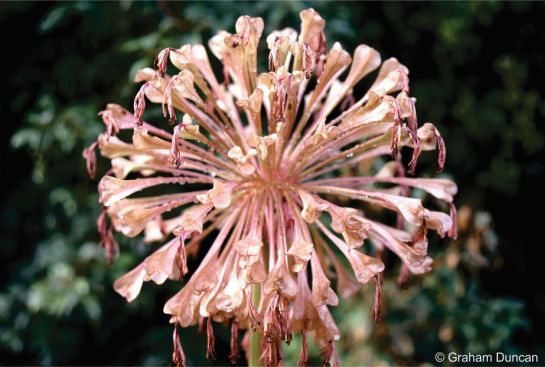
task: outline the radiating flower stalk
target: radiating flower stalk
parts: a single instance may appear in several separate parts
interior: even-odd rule
[[[105,210],[97,223],[110,259],[118,252],[113,229],[130,238],[144,233],[145,242],[167,242],[114,284],[114,289],[129,301],[136,299],[145,280],[160,284],[169,279],[185,282],[179,292],[166,302],[164,309],[174,327],[174,364],[185,365],[186,361],[178,335],[179,328],[200,324],[208,336],[208,357],[214,358],[214,322],[229,325],[232,331],[230,360],[235,364],[239,355],[239,330],[248,334],[242,346],[254,352],[259,339],[259,362],[271,367],[283,364],[282,344],[290,342],[294,333],[301,333],[303,341],[299,365],[307,364],[309,337],[323,350],[324,365],[338,365],[334,342],[341,336],[329,309],[343,297],[350,297],[364,284],[373,282],[376,288],[375,317],[379,321],[382,271],[386,268],[380,256],[390,250],[402,261],[401,277],[428,272],[433,264],[427,253],[427,233],[430,228],[440,235],[456,236],[454,197],[457,185],[446,179],[407,177],[401,158],[401,149],[406,146],[413,154],[406,173],[413,175],[421,151],[438,149],[438,167],[442,171],[445,160],[445,145],[437,129],[430,122],[418,127],[414,98],[409,96],[408,69],[392,57],[381,64],[379,52],[363,44],[357,47],[352,57],[336,42],[329,50],[324,32],[325,22],[312,8],[301,12],[301,32],[288,28],[271,33],[266,39],[269,52],[268,72],[258,73],[257,50],[264,26],[262,18],[239,17],[234,34],[221,31],[209,41],[209,49],[223,64],[223,81],[216,78],[203,45],[186,45],[161,51],[153,68],[139,70],[134,80],[143,84],[134,100],[134,114],[112,103],[101,114],[107,129],[85,153],[90,175],[95,173],[94,147],[98,145],[101,155],[110,159],[112,167],[99,182],[100,201]],[[161,105],[163,113],[173,127],[170,132],[144,120],[144,112],[149,102]],[[416,188],[451,206],[449,214],[424,208],[422,199],[410,197]],[[188,189],[161,195],[133,195],[154,187],[169,185],[187,185]],[[354,87],[375,69],[379,69],[374,83],[363,96],[355,96]],[[396,213],[399,220],[391,225],[380,222],[377,207]],[[205,254],[194,273],[188,274],[187,257],[198,253]],[[133,130],[132,142],[123,142],[116,134],[125,129]],[[180,71],[173,76],[166,73],[170,63]]]

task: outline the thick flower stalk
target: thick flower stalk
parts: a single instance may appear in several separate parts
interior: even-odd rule
[[[232,332],[230,360],[237,361],[239,329],[261,334],[261,362],[271,367],[283,363],[282,343],[289,343],[293,333],[302,333],[303,344],[299,364],[304,366],[308,357],[306,341],[311,337],[324,351],[324,364],[337,363],[334,344],[341,336],[328,307],[338,305],[338,296],[349,297],[370,281],[376,286],[375,318],[379,318],[382,271],[386,268],[380,257],[388,249],[402,261],[401,278],[430,271],[433,260],[427,255],[427,232],[431,229],[441,235],[455,236],[453,196],[457,190],[454,183],[445,179],[407,177],[400,158],[403,146],[413,153],[407,172],[413,175],[420,151],[438,149],[438,167],[443,168],[446,150],[440,134],[430,122],[418,127],[414,98],[409,96],[408,69],[392,57],[382,63],[379,52],[365,45],[358,46],[352,56],[337,43],[328,49],[324,32],[325,21],[312,9],[301,11],[301,32],[289,28],[271,33],[266,39],[269,50],[268,72],[258,73],[257,52],[263,29],[263,19],[243,16],[236,21],[236,34],[221,31],[209,41],[209,48],[223,65],[223,80],[218,81],[203,45],[186,45],[161,51],[156,60],[156,68],[139,70],[135,81],[143,83],[134,101],[134,114],[112,103],[101,114],[108,130],[84,154],[91,174],[95,171],[93,150],[97,144],[103,156],[111,159],[112,168],[99,182],[100,201],[105,210],[97,223],[111,257],[117,250],[113,229],[131,238],[143,232],[146,242],[166,242],[129,273],[115,282],[114,289],[129,301],[136,299],[144,282],[186,281],[180,291],[165,303],[164,310],[174,327],[174,363],[186,364],[177,328],[201,324],[208,332],[208,356],[214,357],[213,323],[228,323]],[[148,102],[159,104],[173,128],[170,132],[143,120]],[[450,214],[424,208],[421,198],[411,198],[414,188],[450,205]],[[366,94],[355,96],[354,87],[377,68],[379,73]],[[195,271],[188,275],[187,257],[198,253],[205,254]],[[180,190],[160,195],[144,194],[150,189],[175,184]],[[381,223],[380,207],[397,214],[397,223]],[[132,141],[126,142],[115,136],[123,129],[133,130]],[[169,62],[180,71],[173,75],[167,73]]]

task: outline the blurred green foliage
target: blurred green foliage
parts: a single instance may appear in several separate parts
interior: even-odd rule
[[[434,272],[424,277],[414,277],[407,286],[400,287],[394,274],[387,275],[383,288],[383,302],[382,322],[376,326],[371,315],[374,299],[374,287],[366,287],[354,298],[343,302],[334,311],[335,320],[340,320],[339,327],[343,334],[338,346],[340,365],[354,366],[397,365],[416,365],[423,362],[433,363],[436,352],[453,353],[493,354],[497,351],[514,354],[523,353],[525,347],[517,343],[514,331],[527,329],[530,323],[523,312],[523,305],[520,301],[509,298],[489,298],[484,296],[477,275],[482,267],[499,267],[501,259],[496,250],[497,243],[490,216],[485,212],[472,213],[468,207],[463,207],[460,217],[461,221],[460,235],[458,239],[448,241],[444,248],[434,250]],[[288,365],[296,365],[298,345],[289,348]],[[313,360],[319,365],[319,359]]]
[[[156,54],[164,47],[205,41],[219,29],[232,30],[237,16],[246,14],[265,17],[266,32],[286,26],[298,27],[298,11],[313,5],[327,21],[328,40],[339,40],[350,51],[359,43],[367,43],[381,52],[383,58],[397,56],[411,71],[411,91],[418,99],[419,116],[438,123],[448,147],[447,169],[461,187],[458,203],[488,210],[496,221],[500,247],[491,271],[462,259],[460,266],[447,266],[450,250],[465,248],[467,238],[446,246],[434,243],[437,259],[436,271],[401,290],[395,284],[395,274],[386,274],[384,324],[374,327],[369,316],[372,289],[367,289],[355,300],[343,301],[335,314],[346,337],[339,347],[342,364],[410,364],[433,361],[434,352],[536,351],[543,342],[545,295],[540,286],[540,257],[535,254],[539,217],[524,216],[525,205],[536,202],[543,180],[545,94],[542,81],[545,73],[543,3],[463,2],[434,3],[270,2],[123,2],[115,3],[91,2],[42,3],[0,3],[2,59],[10,63],[5,72],[0,110],[5,120],[0,163],[4,185],[0,226],[0,256],[4,260],[0,304],[0,361],[10,364],[119,364],[166,365],[170,355],[170,327],[160,309],[177,287],[146,287],[139,299],[129,306],[111,290],[111,283],[150,251],[138,240],[122,242],[122,255],[108,267],[94,225],[99,212],[95,183],[87,179],[80,151],[94,140],[103,127],[96,113],[111,101],[130,107],[136,89],[131,78],[140,67],[151,65]],[[203,354],[205,338],[194,329],[182,332],[182,341],[191,364],[207,364]],[[226,330],[220,330],[217,364],[225,364],[229,339]],[[419,169],[422,174],[431,174],[433,156],[424,156]],[[298,338],[286,353],[288,361],[296,359]],[[99,173],[106,171],[106,163],[99,160]]]

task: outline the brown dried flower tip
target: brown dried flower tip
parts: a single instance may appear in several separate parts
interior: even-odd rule
[[[445,162],[445,144],[436,128],[429,122],[418,128],[414,98],[409,96],[408,69],[393,57],[381,63],[380,53],[365,44],[357,47],[352,57],[338,42],[328,49],[324,31],[325,21],[314,9],[301,11],[301,32],[289,28],[274,32],[266,38],[269,49],[269,70],[258,72],[257,52],[264,26],[262,19],[243,16],[237,20],[234,34],[222,30],[209,41],[210,52],[221,61],[224,77],[219,82],[203,45],[186,45],[161,51],[156,60],[156,69],[141,69],[134,80],[143,83],[134,100],[134,115],[117,105],[109,105],[102,114],[107,130],[96,142],[102,155],[112,160],[112,171],[99,182],[100,201],[106,208],[97,222],[110,258],[118,251],[112,229],[132,238],[144,232],[146,242],[167,242],[114,284],[115,290],[132,302],[147,280],[160,285],[168,279],[179,280],[188,272],[186,259],[203,246],[207,253],[180,291],[164,304],[164,311],[175,326],[173,363],[184,366],[185,360],[176,329],[206,322],[208,357],[215,357],[213,322],[231,323],[231,361],[238,360],[238,329],[262,334],[260,356],[266,365],[282,365],[282,345],[291,341],[292,333],[302,333],[303,341],[299,364],[304,366],[308,359],[307,338],[324,350],[324,365],[338,365],[334,342],[342,337],[328,308],[339,304],[337,293],[346,298],[374,279],[376,283],[375,319],[380,319],[381,280],[385,267],[378,254],[390,249],[403,263],[404,278],[431,270],[432,259],[427,254],[427,230],[455,236],[455,183],[445,179],[407,177],[399,159],[387,162],[405,147],[414,150],[408,173],[414,173],[420,152],[439,148],[438,167],[442,169]],[[174,125],[180,112],[183,117],[169,132],[143,120],[147,101],[163,106],[163,114]],[[426,209],[421,199],[411,197],[412,189],[419,189],[446,203],[450,213]],[[354,91],[358,82],[378,68],[378,75],[367,92],[358,96]],[[180,184],[180,192],[146,196],[146,189]],[[377,207],[397,213],[397,224],[380,222]],[[116,137],[120,129],[133,129],[133,140],[125,142]],[[84,152],[90,174],[95,172],[92,146]],[[176,75],[167,75],[169,61],[180,71]],[[381,167],[375,171],[361,171],[360,167]]]

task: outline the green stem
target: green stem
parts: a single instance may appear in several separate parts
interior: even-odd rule
[[[250,329],[249,354],[249,367],[255,367],[262,366],[260,359],[262,351],[261,350],[261,335],[258,331],[254,331]],[[260,300],[260,284],[254,284],[252,290],[252,303],[257,310]]]

